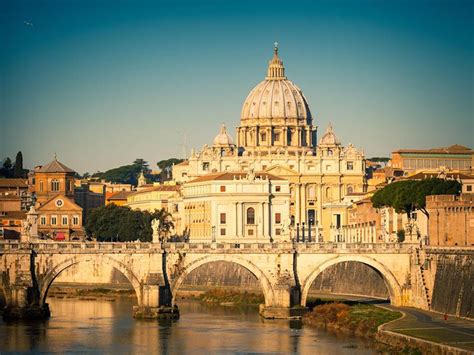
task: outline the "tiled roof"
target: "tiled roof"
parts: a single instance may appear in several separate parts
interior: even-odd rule
[[[448,147],[443,147],[428,149],[402,149],[394,151],[393,153],[407,153],[430,154],[474,154],[474,150],[464,146],[455,144]]]
[[[158,185],[148,188],[142,189],[139,191],[133,192],[134,195],[144,193],[155,191],[164,191],[169,192],[178,191],[182,188],[181,187],[180,185]]]
[[[5,212],[2,212],[0,215],[0,219],[11,219],[9,220],[16,219],[26,219],[26,212],[24,211],[9,211]]]
[[[180,163],[176,164],[176,166],[185,166],[189,165],[189,160],[186,160]]]
[[[28,186],[27,180],[26,179],[16,178],[0,178],[0,188],[10,188],[8,187],[14,188],[18,187],[23,188],[27,188]]]
[[[66,166],[57,160],[56,159],[51,162],[43,166],[37,170],[37,172],[41,172],[52,173],[56,172],[71,173],[75,172],[75,171]]]
[[[107,198],[109,200],[126,200],[128,196],[133,192],[130,191],[121,191],[114,193]]]
[[[22,199],[19,196],[11,194],[0,194],[0,200],[16,200],[18,201]]]
[[[247,177],[247,173],[241,172],[221,172],[219,173],[212,173],[207,175],[201,176],[195,179],[190,181],[189,183],[201,182],[206,181],[228,181],[232,180],[243,179]],[[260,179],[263,177],[270,180],[285,180],[281,178],[267,173],[255,173],[256,179]]]
[[[441,177],[445,177],[449,179],[458,179],[465,180],[474,179],[474,176],[462,173],[456,172],[420,172],[413,175],[407,177],[404,179],[411,180],[420,180],[424,179]]]

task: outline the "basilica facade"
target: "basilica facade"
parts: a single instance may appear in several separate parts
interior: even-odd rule
[[[347,196],[361,194],[366,190],[364,152],[351,145],[343,146],[330,123],[321,138],[317,141],[317,126],[312,115],[308,101],[299,87],[286,78],[284,65],[275,46],[273,57],[270,61],[265,79],[253,88],[245,100],[242,108],[240,122],[236,129],[236,140],[231,136],[223,124],[211,145],[204,145],[200,151],[192,151],[189,159],[173,167],[173,178],[179,183],[188,183],[204,175],[225,172],[244,172],[252,171],[273,175],[289,182],[289,224],[293,226],[305,224],[317,226],[326,231],[327,239],[331,228],[338,227],[343,221],[339,211]]]

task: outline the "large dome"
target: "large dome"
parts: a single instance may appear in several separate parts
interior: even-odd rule
[[[316,145],[316,128],[312,123],[312,116],[306,99],[301,90],[292,82],[286,78],[283,63],[279,57],[277,43],[275,43],[273,58],[269,62],[266,79],[260,83],[250,92],[243,105],[241,115],[240,125],[237,129],[237,146],[248,152],[257,151],[261,154],[268,154],[272,152],[281,152],[282,148],[292,154],[297,154],[294,152],[307,153],[315,149]]]
[[[268,73],[266,79],[258,84],[248,95],[243,105],[241,115],[241,119],[276,118],[312,119],[308,103],[300,88],[285,77],[283,63],[278,56],[278,48],[275,47],[273,59],[269,61]]]

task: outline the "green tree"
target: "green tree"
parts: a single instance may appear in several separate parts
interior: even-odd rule
[[[388,207],[394,208],[397,213],[406,213],[410,217],[412,212],[419,209],[429,218],[429,214],[426,208],[426,196],[433,195],[450,194],[459,195],[461,191],[461,185],[458,181],[452,180],[445,180],[437,178],[431,178],[422,180],[407,180],[395,182],[386,186],[382,189],[376,192],[372,197],[372,203],[375,208]]]
[[[135,160],[132,164],[128,165],[121,166],[113,169],[108,170],[105,172],[97,172],[92,176],[100,179],[104,179],[107,181],[119,183],[126,183],[134,185],[138,184],[137,183],[137,179],[141,171],[148,172],[149,168],[147,162],[140,158]]]
[[[152,241],[152,236],[151,221],[156,218],[160,220],[161,229],[168,232],[172,226],[172,223],[167,221],[168,213],[163,209],[159,211],[156,210],[152,213],[145,211],[133,210],[128,207],[111,204],[90,210],[88,214],[85,228],[88,235],[94,237],[99,241],[119,241],[121,242],[138,240],[143,241]]]
[[[172,179],[172,166],[176,164],[178,164],[184,161],[184,159],[170,158],[171,159],[162,160],[158,162],[157,163],[158,168],[159,167],[161,171],[160,176],[161,181],[164,181]]]
[[[23,168],[23,158],[22,153],[23,152],[19,151],[16,156],[14,167],[13,177],[17,178],[21,178],[25,177],[25,172]]]
[[[0,170],[0,176],[7,178],[9,178],[13,176],[13,167],[11,159],[8,157],[6,158],[5,158],[3,162],[2,167]]]

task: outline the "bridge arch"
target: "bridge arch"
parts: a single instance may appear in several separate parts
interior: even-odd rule
[[[320,264],[307,276],[302,285],[301,305],[305,307],[310,289],[313,283],[320,274],[326,269],[333,265],[343,262],[359,262],[369,266],[376,270],[382,277],[389,293],[391,303],[397,305],[401,303],[402,295],[402,290],[400,285],[391,271],[378,261],[370,257],[359,255],[341,255],[330,259]]]
[[[85,262],[92,262],[97,261],[98,256],[90,255],[78,255],[66,259],[51,268],[43,275],[39,281],[40,300],[40,304],[44,304],[50,287],[56,278],[65,270],[77,264]],[[105,261],[121,272],[126,277],[133,287],[136,294],[139,306],[143,303],[143,298],[142,285],[139,279],[132,270],[119,261],[107,255],[102,255],[99,257],[107,260]]]
[[[176,279],[172,280],[171,284],[172,302],[174,306],[177,292],[187,276],[194,270],[205,264],[212,262],[222,261],[234,263],[243,267],[255,276],[259,282],[264,295],[266,306],[271,306],[274,301],[274,292],[271,284],[265,273],[256,265],[251,261],[245,258],[233,255],[231,259],[223,255],[206,255],[190,262],[184,265],[183,269]]]

